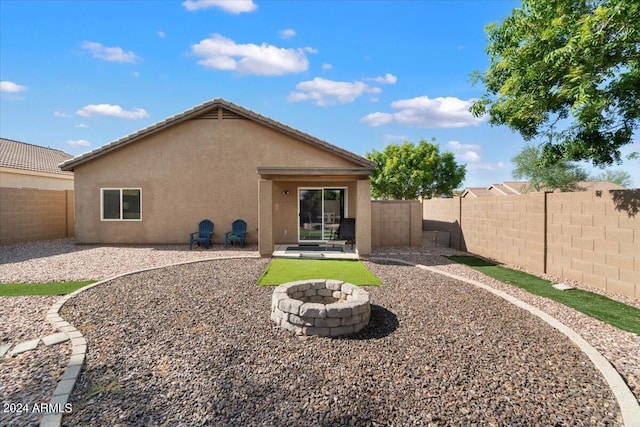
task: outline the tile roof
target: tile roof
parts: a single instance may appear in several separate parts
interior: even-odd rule
[[[362,167],[372,169],[377,165],[363,157],[305,133],[228,101],[219,97],[205,102],[199,105],[175,115],[141,130],[67,161],[62,166],[63,170],[72,170],[76,166],[145,137],[165,129],[176,124],[211,112],[219,108],[236,114],[244,118],[249,119],[295,138],[301,141],[333,153],[351,161]]]
[[[62,151],[8,139],[0,138],[0,166],[9,168],[66,175],[74,175],[70,172],[62,171],[59,164],[72,158],[73,156]]]
[[[529,191],[530,182],[520,182],[510,181],[508,182],[493,184],[487,188],[483,187],[469,187],[465,189],[461,197],[470,196],[477,197],[520,195]],[[610,182],[602,181],[581,181],[577,183],[578,191],[604,191],[625,189],[625,187]],[[552,192],[556,192],[559,190],[551,191]]]

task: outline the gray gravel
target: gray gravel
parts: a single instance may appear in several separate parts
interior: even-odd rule
[[[408,267],[366,263],[385,285],[368,288],[372,299],[371,324],[360,333],[341,339],[294,337],[276,327],[268,318],[272,288],[254,285],[267,263],[266,259],[207,261],[142,273],[112,281],[81,294],[62,309],[62,316],[81,330],[89,344],[88,359],[72,396],[73,414],[64,418],[65,425],[295,425],[621,425],[621,415],[612,393],[590,361],[568,339],[537,318],[474,286]]]

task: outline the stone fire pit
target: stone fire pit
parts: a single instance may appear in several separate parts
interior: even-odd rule
[[[275,288],[272,296],[271,319],[282,328],[298,335],[311,335],[331,337],[358,332],[368,324],[370,317],[370,300],[368,292],[355,285],[335,280],[316,279],[304,281],[286,283]]]

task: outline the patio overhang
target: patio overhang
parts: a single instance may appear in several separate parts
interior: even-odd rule
[[[329,168],[317,167],[297,167],[293,168],[289,167],[258,167],[257,172],[262,179],[274,180],[275,179],[282,181],[293,180],[325,180],[329,181],[338,180],[355,180],[368,179],[373,169],[360,167],[349,168],[333,167]]]
[[[260,176],[259,185],[259,207],[258,211],[259,223],[259,251],[262,256],[272,256],[276,243],[284,243],[291,235],[288,231],[298,226],[286,224],[294,224],[300,220],[296,212],[295,198],[289,197],[291,186],[310,186],[324,187],[329,186],[350,187],[352,196],[349,208],[349,217],[355,217],[356,225],[355,252],[359,257],[368,257],[371,252],[371,215],[370,178],[373,167],[365,166],[344,166],[340,167],[257,167],[257,172]],[[277,227],[274,233],[274,221]]]

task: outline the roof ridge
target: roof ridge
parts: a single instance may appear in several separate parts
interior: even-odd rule
[[[130,134],[59,164],[63,170],[72,170],[77,165],[127,144],[134,142],[140,138],[161,130],[170,125],[176,124],[193,116],[202,114],[212,107],[218,106],[267,126],[274,128],[306,142],[332,152],[346,159],[365,167],[375,167],[374,163],[365,158],[328,142],[285,124],[260,114],[222,98],[216,98],[204,102]]]

